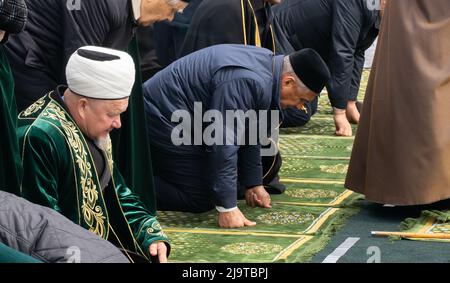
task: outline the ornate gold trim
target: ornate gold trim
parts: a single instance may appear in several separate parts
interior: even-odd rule
[[[55,103],[49,103],[42,113],[42,116],[49,119],[57,121],[60,123],[75,158],[74,162],[78,167],[80,174],[78,181],[82,191],[82,208],[81,206],[84,221],[88,226],[90,231],[105,239],[107,230],[105,226],[105,217],[102,207],[97,204],[99,196],[99,191],[93,177],[92,170],[92,166],[87,157],[88,153],[82,140],[80,131],[78,130],[77,126],[66,118],[66,112]]]
[[[27,109],[23,111],[21,115],[22,117],[26,117],[30,116],[35,113],[42,109],[42,108],[45,104],[45,98],[48,96],[43,96],[45,97],[42,97],[34,103],[27,108]]]

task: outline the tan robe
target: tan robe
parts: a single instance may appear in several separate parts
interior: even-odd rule
[[[365,195],[367,200],[379,203],[386,203],[400,205],[412,205],[432,203],[444,199],[450,198],[450,0],[389,0],[383,19],[376,53],[367,91],[359,127],[357,132],[345,185],[348,188]]]

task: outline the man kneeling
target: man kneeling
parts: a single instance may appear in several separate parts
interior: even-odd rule
[[[261,113],[267,113],[267,119],[274,112],[279,114],[281,109],[289,107],[303,107],[305,102],[314,100],[324,87],[330,76],[328,68],[318,54],[309,48],[286,56],[276,56],[269,50],[252,46],[234,45],[216,45],[193,53],[173,63],[144,84],[145,109],[147,117],[147,125],[154,163],[156,196],[158,209],[194,212],[203,212],[216,208],[219,212],[218,225],[225,228],[232,228],[256,225],[245,217],[237,206],[238,188],[243,190],[248,205],[271,208],[270,197],[263,186],[263,170],[261,162],[261,142],[251,143],[256,134],[251,132],[250,125],[258,130],[269,128],[274,131],[278,126],[278,121],[274,127],[261,119]],[[244,134],[239,137],[233,128],[234,122],[226,124],[230,111],[244,113],[256,113],[253,119],[240,119],[241,126],[249,122],[249,127],[244,126]],[[182,132],[191,142],[180,144],[174,143],[174,137],[177,138],[181,123],[187,127]],[[214,131],[214,143],[204,140],[208,133],[207,129],[213,124],[221,126],[227,124]],[[244,137],[245,142],[239,143],[240,137]],[[206,129],[203,135],[202,127]]]

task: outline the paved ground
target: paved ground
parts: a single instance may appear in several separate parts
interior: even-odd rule
[[[432,206],[412,207],[397,207],[391,208],[362,201],[359,205],[361,209],[360,213],[350,218],[345,225],[332,239],[325,249],[323,250],[313,258],[312,262],[318,263],[322,262],[328,257],[328,261],[333,258],[328,255],[332,254],[339,246],[341,249],[334,253],[342,256],[336,261],[339,263],[362,263],[378,261],[382,263],[450,263],[450,243],[427,242],[404,240],[393,240],[386,238],[372,237],[370,232],[375,230],[382,231],[399,231],[399,225],[405,218],[412,217],[418,217],[422,209],[428,209],[450,207],[450,201],[445,201]],[[348,239],[350,238],[360,238],[358,239]],[[342,245],[346,240],[346,244]]]

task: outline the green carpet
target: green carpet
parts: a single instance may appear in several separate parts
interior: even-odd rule
[[[388,233],[392,233],[392,238],[403,238],[413,240],[443,242],[450,242],[450,210],[445,209],[437,210],[422,210],[421,215],[417,218],[406,218],[400,225],[402,232],[388,231]]]
[[[305,127],[282,130],[280,134],[280,148],[283,159],[283,166],[280,173],[282,180],[288,187],[283,195],[272,195],[272,209],[252,208],[246,206],[245,201],[239,201],[239,207],[247,218],[257,222],[257,226],[238,229],[220,229],[217,225],[217,212],[213,211],[206,213],[198,214],[175,212],[159,212],[159,221],[171,240],[172,248],[170,260],[174,262],[228,262],[237,263],[250,262],[254,263],[269,262],[308,262],[325,247],[338,228],[342,226],[349,217],[359,211],[353,204],[361,196],[346,190],[343,186],[353,142],[353,138],[341,138],[334,136],[334,125],[326,93],[322,95],[319,101],[319,111]],[[367,70],[363,76],[362,88],[365,88],[368,75]]]

